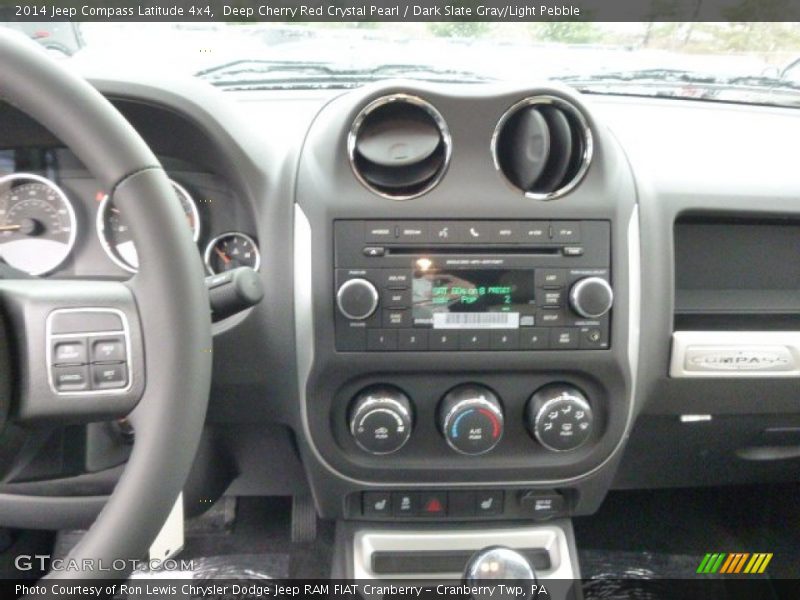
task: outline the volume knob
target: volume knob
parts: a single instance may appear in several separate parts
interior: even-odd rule
[[[361,278],[354,278],[346,281],[339,287],[336,298],[338,307],[341,313],[350,320],[364,320],[373,314],[378,305],[379,299],[378,292],[374,285],[368,280]]]
[[[574,311],[584,318],[593,319],[599,318],[606,314],[611,308],[613,303],[613,290],[606,280],[599,277],[587,277],[576,282],[572,287],[570,291],[570,303]]]

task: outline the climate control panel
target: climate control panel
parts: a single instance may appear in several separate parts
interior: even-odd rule
[[[452,388],[439,400],[436,415],[436,428],[450,450],[461,455],[474,456],[486,454],[495,450],[502,441],[506,425],[506,417],[501,397],[488,386],[468,382]],[[594,432],[595,421],[593,408],[587,396],[575,386],[565,383],[552,383],[541,387],[532,394],[526,403],[523,420],[531,441],[547,452],[559,453],[577,450],[587,442]],[[374,455],[388,455],[399,451],[412,439],[415,413],[412,399],[398,387],[387,385],[375,385],[362,390],[352,399],[348,413],[348,429],[353,440],[361,451]]]

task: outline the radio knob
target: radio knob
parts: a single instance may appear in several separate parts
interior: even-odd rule
[[[496,394],[484,386],[470,384],[457,386],[443,398],[440,410],[440,427],[449,446],[461,454],[476,455],[486,453],[495,447],[503,435],[504,419],[502,407]]]
[[[350,412],[350,431],[357,445],[366,452],[376,455],[391,454],[403,447],[410,437],[413,424],[411,401],[400,389],[388,386],[381,386],[364,390],[355,397]]]
[[[379,298],[378,292],[374,285],[366,279],[360,278],[346,280],[339,288],[336,297],[337,305],[341,313],[350,320],[362,320],[367,318],[372,315],[378,306]]]
[[[593,411],[584,394],[572,386],[564,384],[550,384],[536,391],[531,398],[526,409],[526,416],[529,430],[542,445],[551,451],[560,452],[574,450],[583,445],[591,435],[593,427]]]
[[[606,314],[611,308],[613,304],[613,291],[608,282],[599,277],[589,277],[580,280],[573,285],[570,291],[570,304],[574,311],[584,318],[596,319]]]

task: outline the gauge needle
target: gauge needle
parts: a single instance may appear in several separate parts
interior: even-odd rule
[[[0,232],[5,231],[16,231],[22,228],[20,224],[14,224],[12,225],[8,225],[0,226]]]
[[[231,258],[226,255],[223,251],[218,248],[215,247],[215,251],[219,256],[225,263],[226,264],[230,264],[231,260]]]

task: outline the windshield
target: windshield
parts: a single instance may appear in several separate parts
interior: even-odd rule
[[[408,78],[469,84],[486,81],[526,81],[559,80],[588,93],[634,95],[800,106],[800,23],[604,23],[576,22],[496,23],[477,22],[341,23],[147,23],[79,23],[5,23],[67,60],[88,67],[107,67],[123,73],[130,69],[193,75],[225,90],[348,88],[388,78]]]

